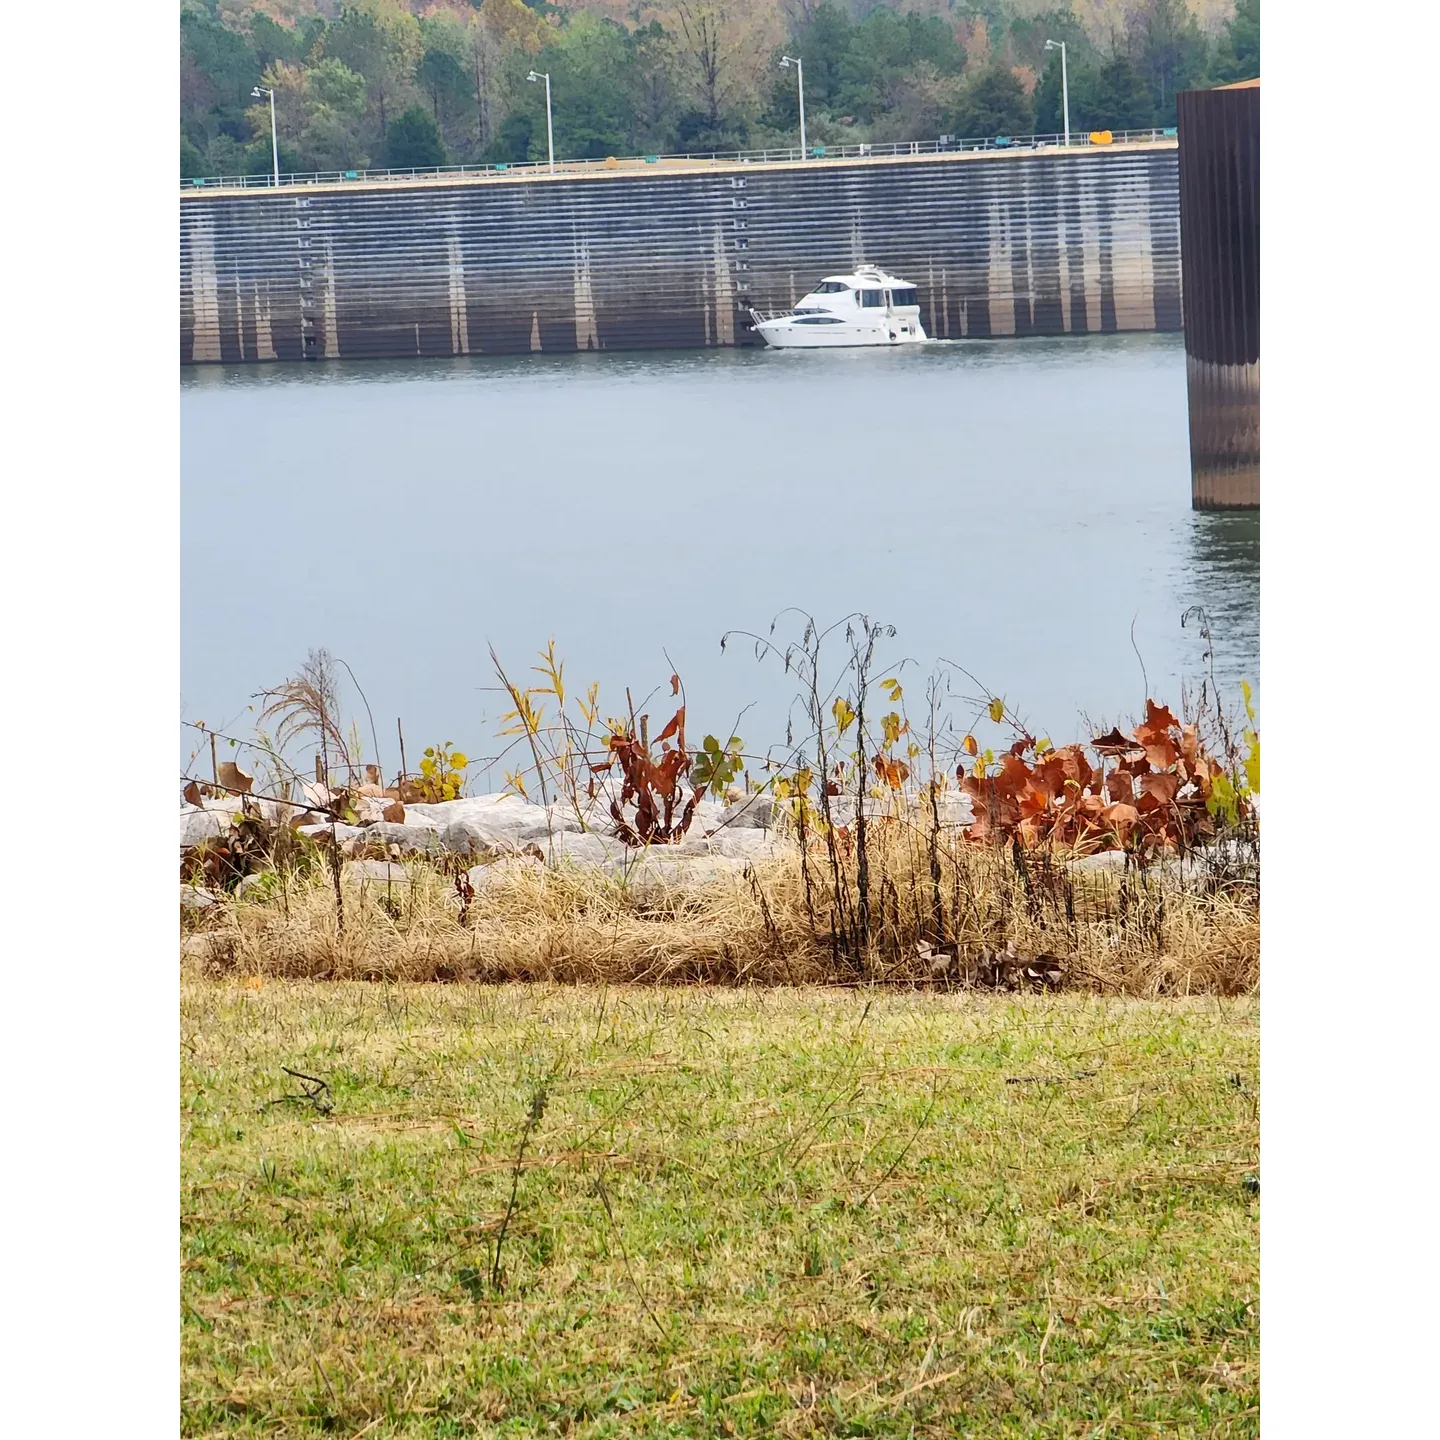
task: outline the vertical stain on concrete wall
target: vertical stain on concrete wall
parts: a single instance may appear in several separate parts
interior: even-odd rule
[[[218,290],[215,262],[213,223],[209,216],[194,216],[190,229],[190,254],[192,310],[194,318],[191,359],[196,363],[221,360]]]
[[[540,352],[542,348],[540,329],[538,319],[538,311],[532,311],[532,320],[529,347],[531,352]]]
[[[587,241],[580,240],[575,249],[573,272],[573,286],[575,325],[575,342],[577,350],[599,349],[591,275],[589,246]]]
[[[452,234],[448,240],[448,266],[450,322],[452,354],[470,354],[470,348],[463,259],[458,235]]]
[[[723,231],[718,221],[714,229],[713,249],[715,312],[715,332],[718,344],[729,346],[734,345],[735,293]]]
[[[1033,167],[1025,188],[1028,232],[1027,259],[1028,306],[1030,314],[1029,333],[1041,335],[1064,333],[1066,329],[1061,235],[1064,201],[1060,193],[1059,177],[1053,169]]]
[[[989,246],[987,270],[987,288],[989,303],[990,335],[1013,335],[1016,331],[1016,316],[1014,300],[1013,252],[1009,231],[1009,217],[1006,207],[996,200],[989,207]]]
[[[927,258],[927,276],[926,297],[928,305],[928,318],[927,333],[932,339],[939,335],[936,320],[936,292],[934,270],[934,262],[933,255]]]
[[[1070,249],[1067,236],[1062,229],[1059,237],[1058,260],[1059,297],[1060,301],[1062,331],[1069,334],[1072,330],[1072,281],[1070,263]]]
[[[328,237],[325,242],[324,291],[322,318],[322,357],[329,359],[340,358],[340,350],[337,315],[336,282],[333,247]]]
[[[1009,276],[1011,297],[1012,334],[1028,335],[1034,332],[1033,300],[1036,280],[1031,245],[1031,239],[1034,216],[1030,206],[1028,191],[1016,202],[1007,218],[1009,226],[1010,254]]]
[[[1125,194],[1117,208],[1112,224],[1112,252],[1119,262],[1115,264],[1114,296],[1116,328],[1121,331],[1152,331],[1155,325],[1154,280],[1151,248],[1152,240],[1148,191],[1137,189]]]
[[[236,334],[240,361],[246,361],[245,333],[242,294],[242,285],[240,271],[237,264],[234,274],[234,301]]]
[[[860,217],[856,214],[852,219],[850,230],[850,261],[852,270],[862,264],[867,263],[861,227]]]
[[[266,299],[262,310],[258,280],[252,287],[256,358],[261,361],[269,361],[277,358],[273,342],[268,280],[266,284]]]
[[[1101,231],[1098,201],[1093,184],[1086,180],[1081,181],[1079,199],[1082,279],[1087,333],[1097,333],[1102,329],[1101,254]]]
[[[941,279],[941,285],[943,332],[944,338],[951,338],[951,320],[950,301],[948,287],[948,269],[942,268]],[[962,336],[965,332],[963,304],[962,306],[960,327]]]
[[[1173,175],[1153,168],[1146,172],[1147,203],[1150,221],[1150,253],[1153,279],[1155,328],[1168,331],[1182,328],[1181,277],[1178,202]]]

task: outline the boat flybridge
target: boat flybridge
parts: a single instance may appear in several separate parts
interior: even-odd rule
[[[889,345],[924,342],[927,338],[921,326],[917,287],[872,265],[859,265],[852,273],[827,277],[792,310],[773,312],[750,311],[755,328],[769,346],[785,348],[810,348]]]

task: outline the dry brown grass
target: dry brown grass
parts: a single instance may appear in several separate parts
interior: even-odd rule
[[[1048,952],[1063,958],[1069,987],[1136,996],[1249,993],[1259,984],[1259,886],[1220,886],[1196,876],[1079,874],[1047,857],[941,847],[938,887],[923,843],[901,831],[880,830],[870,846],[870,942],[860,957],[831,936],[836,895],[824,856],[810,860],[810,899],[798,855],[757,865],[731,880],[688,889],[635,886],[587,869],[514,868],[475,895],[462,922],[453,880],[423,861],[410,864],[408,886],[345,883],[343,925],[338,923],[332,879],[322,867],[305,875],[276,873],[263,900],[226,901],[193,922],[183,949],[191,972],[346,979],[762,984],[859,983],[950,985],[917,954],[917,944],[937,939],[937,887],[940,939],[966,955],[1011,942],[1022,955]],[[854,910],[856,882],[853,863],[842,873],[840,893]]]

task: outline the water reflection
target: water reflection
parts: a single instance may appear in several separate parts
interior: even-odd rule
[[[1214,678],[1228,704],[1233,702],[1242,679],[1249,682],[1258,714],[1260,684],[1259,657],[1260,518],[1258,512],[1194,512],[1189,530],[1188,591],[1198,597],[1194,603],[1205,607],[1214,641]],[[1199,652],[1193,673],[1204,674],[1203,641],[1199,641],[1198,624],[1192,620]]]

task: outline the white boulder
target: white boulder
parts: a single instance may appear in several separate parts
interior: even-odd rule
[[[554,827],[552,819],[544,808],[511,794],[492,794],[436,803],[409,804],[406,808],[407,823],[425,823],[440,831],[457,824],[474,827],[474,833],[492,847],[520,849],[528,842],[546,837]]]
[[[197,912],[212,908],[219,903],[219,897],[208,891],[194,885],[182,884],[180,888],[180,903],[182,910]]]
[[[771,791],[767,789],[739,798],[722,809],[718,823],[729,829],[759,829],[766,830],[774,828],[777,819],[775,802]]]
[[[395,862],[374,860],[359,860],[346,863],[342,872],[345,879],[358,883],[369,889],[385,889],[390,887],[409,886],[411,882],[409,875],[403,866]]]
[[[228,813],[189,806],[183,806],[180,813],[180,849],[184,851],[195,847],[207,840],[223,836],[229,833],[230,818]]]
[[[361,833],[364,841],[398,846],[402,854],[436,854],[446,848],[441,833],[430,826],[381,821],[364,827]]]

